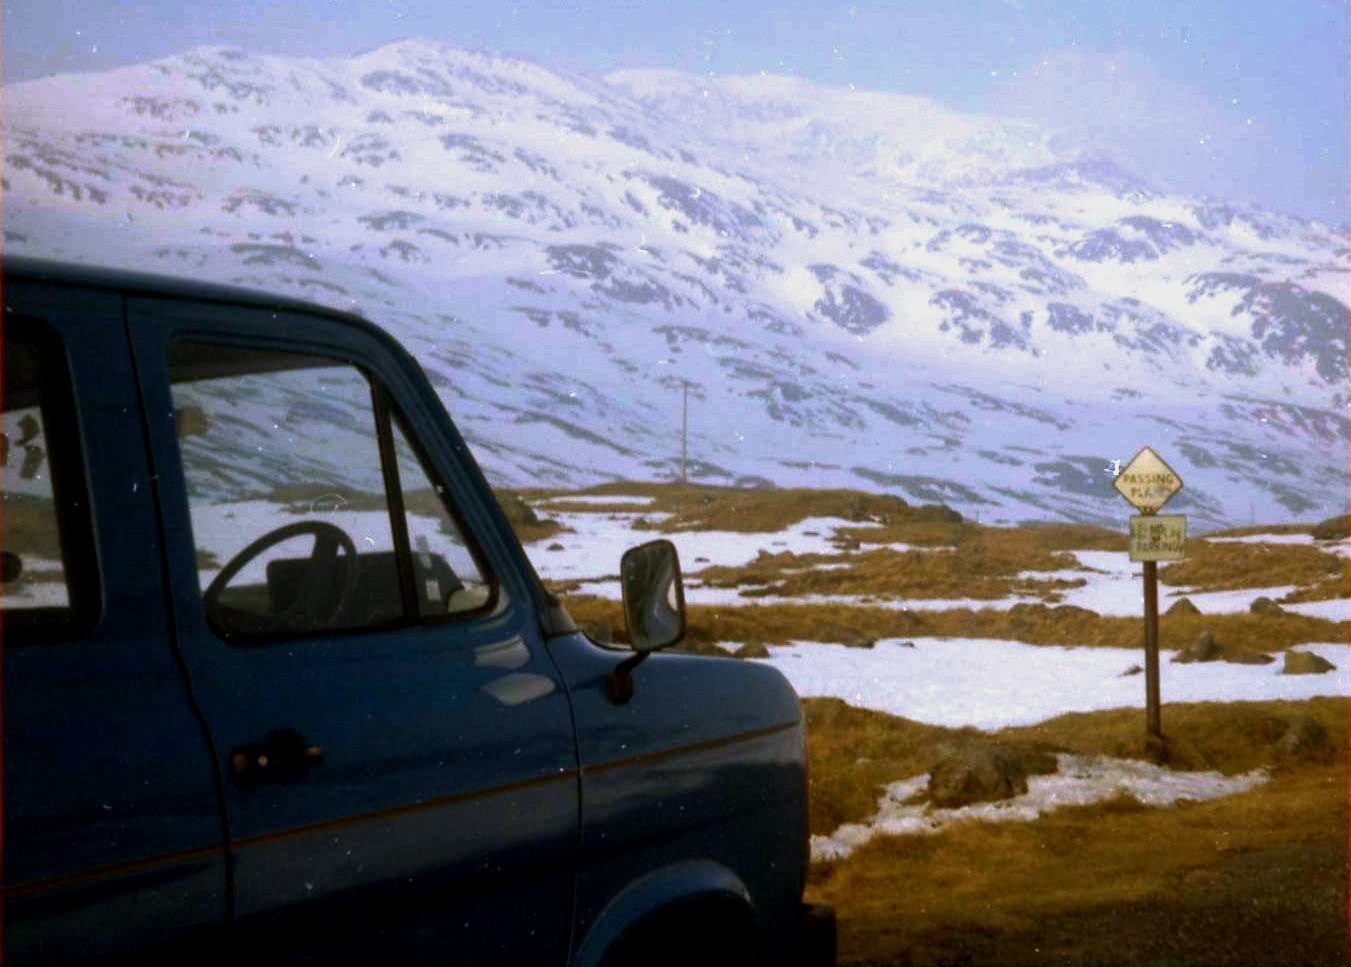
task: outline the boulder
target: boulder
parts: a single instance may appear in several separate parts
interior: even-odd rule
[[[762,659],[770,657],[770,652],[768,648],[765,644],[758,642],[749,642],[742,645],[733,652],[733,657],[739,659]]]
[[[1282,616],[1287,613],[1282,607],[1273,600],[1267,597],[1263,596],[1254,600],[1251,604],[1249,610],[1253,614],[1273,616]]]
[[[1334,751],[1332,741],[1325,727],[1316,719],[1309,715],[1297,714],[1290,719],[1286,730],[1275,743],[1276,750],[1283,756],[1305,760],[1327,760],[1332,758]]]
[[[1273,663],[1275,659],[1271,655],[1237,648],[1223,650],[1223,660],[1229,663],[1253,665],[1264,665]]]
[[[834,625],[823,628],[820,633],[822,641],[839,643],[851,648],[859,648],[870,649],[875,646],[876,640],[851,627],[842,625]]]
[[[1017,756],[998,746],[982,743],[971,743],[939,760],[930,771],[927,793],[931,805],[942,808],[955,808],[979,802],[990,802],[1011,798],[1027,792],[1027,771]]]
[[[1212,630],[1204,629],[1194,643],[1178,651],[1171,661],[1175,663],[1210,662],[1220,660],[1222,656],[1221,650],[1215,641]]]
[[[553,552],[566,550],[562,543],[554,542],[546,546],[546,550]]]
[[[1167,609],[1166,614],[1195,615],[1201,614],[1199,608],[1186,596],[1180,598],[1176,601]]]
[[[1136,664],[1129,667],[1121,673],[1118,677],[1127,677],[1141,674],[1144,670],[1140,665]]]
[[[1335,669],[1335,665],[1326,659],[1312,652],[1286,651],[1284,658],[1284,663],[1280,674],[1287,675],[1310,674],[1322,674]]]
[[[521,498],[513,494],[501,491],[495,491],[495,497],[509,522],[515,524],[538,524],[540,520],[532,508]]]

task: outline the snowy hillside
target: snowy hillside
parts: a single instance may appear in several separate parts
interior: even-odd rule
[[[208,47],[144,66],[16,84],[4,89],[4,251],[111,264],[286,292],[362,313],[387,326],[418,355],[492,480],[509,485],[580,485],[610,478],[669,478],[679,474],[681,382],[689,383],[691,475],[706,482],[861,487],[949,505],[988,522],[1057,516],[1121,524],[1130,509],[1112,491],[1110,464],[1152,444],[1187,481],[1171,508],[1191,514],[1193,529],[1246,520],[1312,519],[1342,511],[1346,502],[1348,265],[1346,230],[1221,202],[1159,195],[1104,156],[1018,121],[959,115],[919,97],[827,88],[784,77],[707,78],[646,70],[597,79],[423,41],[404,41],[346,60],[285,59]]]

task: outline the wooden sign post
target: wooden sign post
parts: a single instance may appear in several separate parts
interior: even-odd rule
[[[1147,740],[1158,749],[1162,749],[1160,679],[1158,643],[1157,561],[1162,560],[1181,560],[1184,556],[1186,526],[1184,515],[1157,515],[1158,509],[1182,488],[1181,478],[1149,447],[1144,447],[1126,466],[1115,479],[1114,486],[1141,514],[1130,520],[1130,561],[1143,563],[1145,645],[1146,717]]]

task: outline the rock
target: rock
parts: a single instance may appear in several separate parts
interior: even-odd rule
[[[708,563],[710,559],[703,556],[699,556],[694,558],[695,563]]]
[[[927,789],[928,797],[933,806],[944,808],[955,808],[978,802],[998,801],[1027,793],[1027,772],[1017,757],[1001,747],[980,743],[972,743],[938,761],[931,769]]]
[[[1278,616],[1282,616],[1287,613],[1282,607],[1273,600],[1267,597],[1263,596],[1254,600],[1251,604],[1249,609],[1250,613],[1261,615]]]
[[[742,645],[733,652],[733,657],[739,659],[761,659],[770,657],[770,652],[768,648],[765,644],[758,642],[749,642]]]
[[[1264,665],[1273,663],[1276,659],[1268,654],[1235,648],[1223,650],[1223,660],[1229,663],[1252,665]]]
[[[554,542],[549,544],[546,548],[547,551],[561,551],[565,550],[564,545],[558,542]]]
[[[913,641],[904,641],[899,643],[898,647],[905,648],[914,649],[915,645]]]
[[[871,649],[875,646],[876,639],[868,636],[853,627],[842,625],[827,625],[820,630],[820,640],[841,644],[847,647]]]
[[[1275,743],[1275,747],[1281,755],[1301,759],[1323,760],[1332,758],[1334,752],[1329,734],[1322,724],[1312,716],[1297,714],[1290,719],[1287,729]]]
[[[1337,666],[1317,654],[1309,652],[1286,651],[1284,658],[1284,664],[1280,674],[1286,675],[1309,674],[1322,674],[1335,669]]]
[[[1127,677],[1140,674],[1144,671],[1139,664],[1130,666],[1117,677]]]
[[[495,496],[509,522],[516,524],[539,524],[539,518],[524,500],[516,495],[496,490]]]
[[[1220,648],[1216,643],[1212,632],[1208,629],[1202,631],[1197,640],[1191,645],[1179,650],[1172,660],[1173,663],[1188,663],[1217,661],[1222,657]]]
[[[1184,596],[1176,601],[1167,609],[1166,614],[1190,614],[1197,615],[1201,614],[1199,609],[1189,598]]]

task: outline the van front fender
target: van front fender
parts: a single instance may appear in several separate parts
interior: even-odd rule
[[[716,910],[732,914],[758,933],[759,923],[749,892],[743,882],[729,869],[706,859],[670,865],[651,872],[630,883],[605,906],[577,947],[572,963],[575,967],[599,967],[617,943],[663,918],[663,914],[688,911],[690,918],[698,917],[702,910]]]

